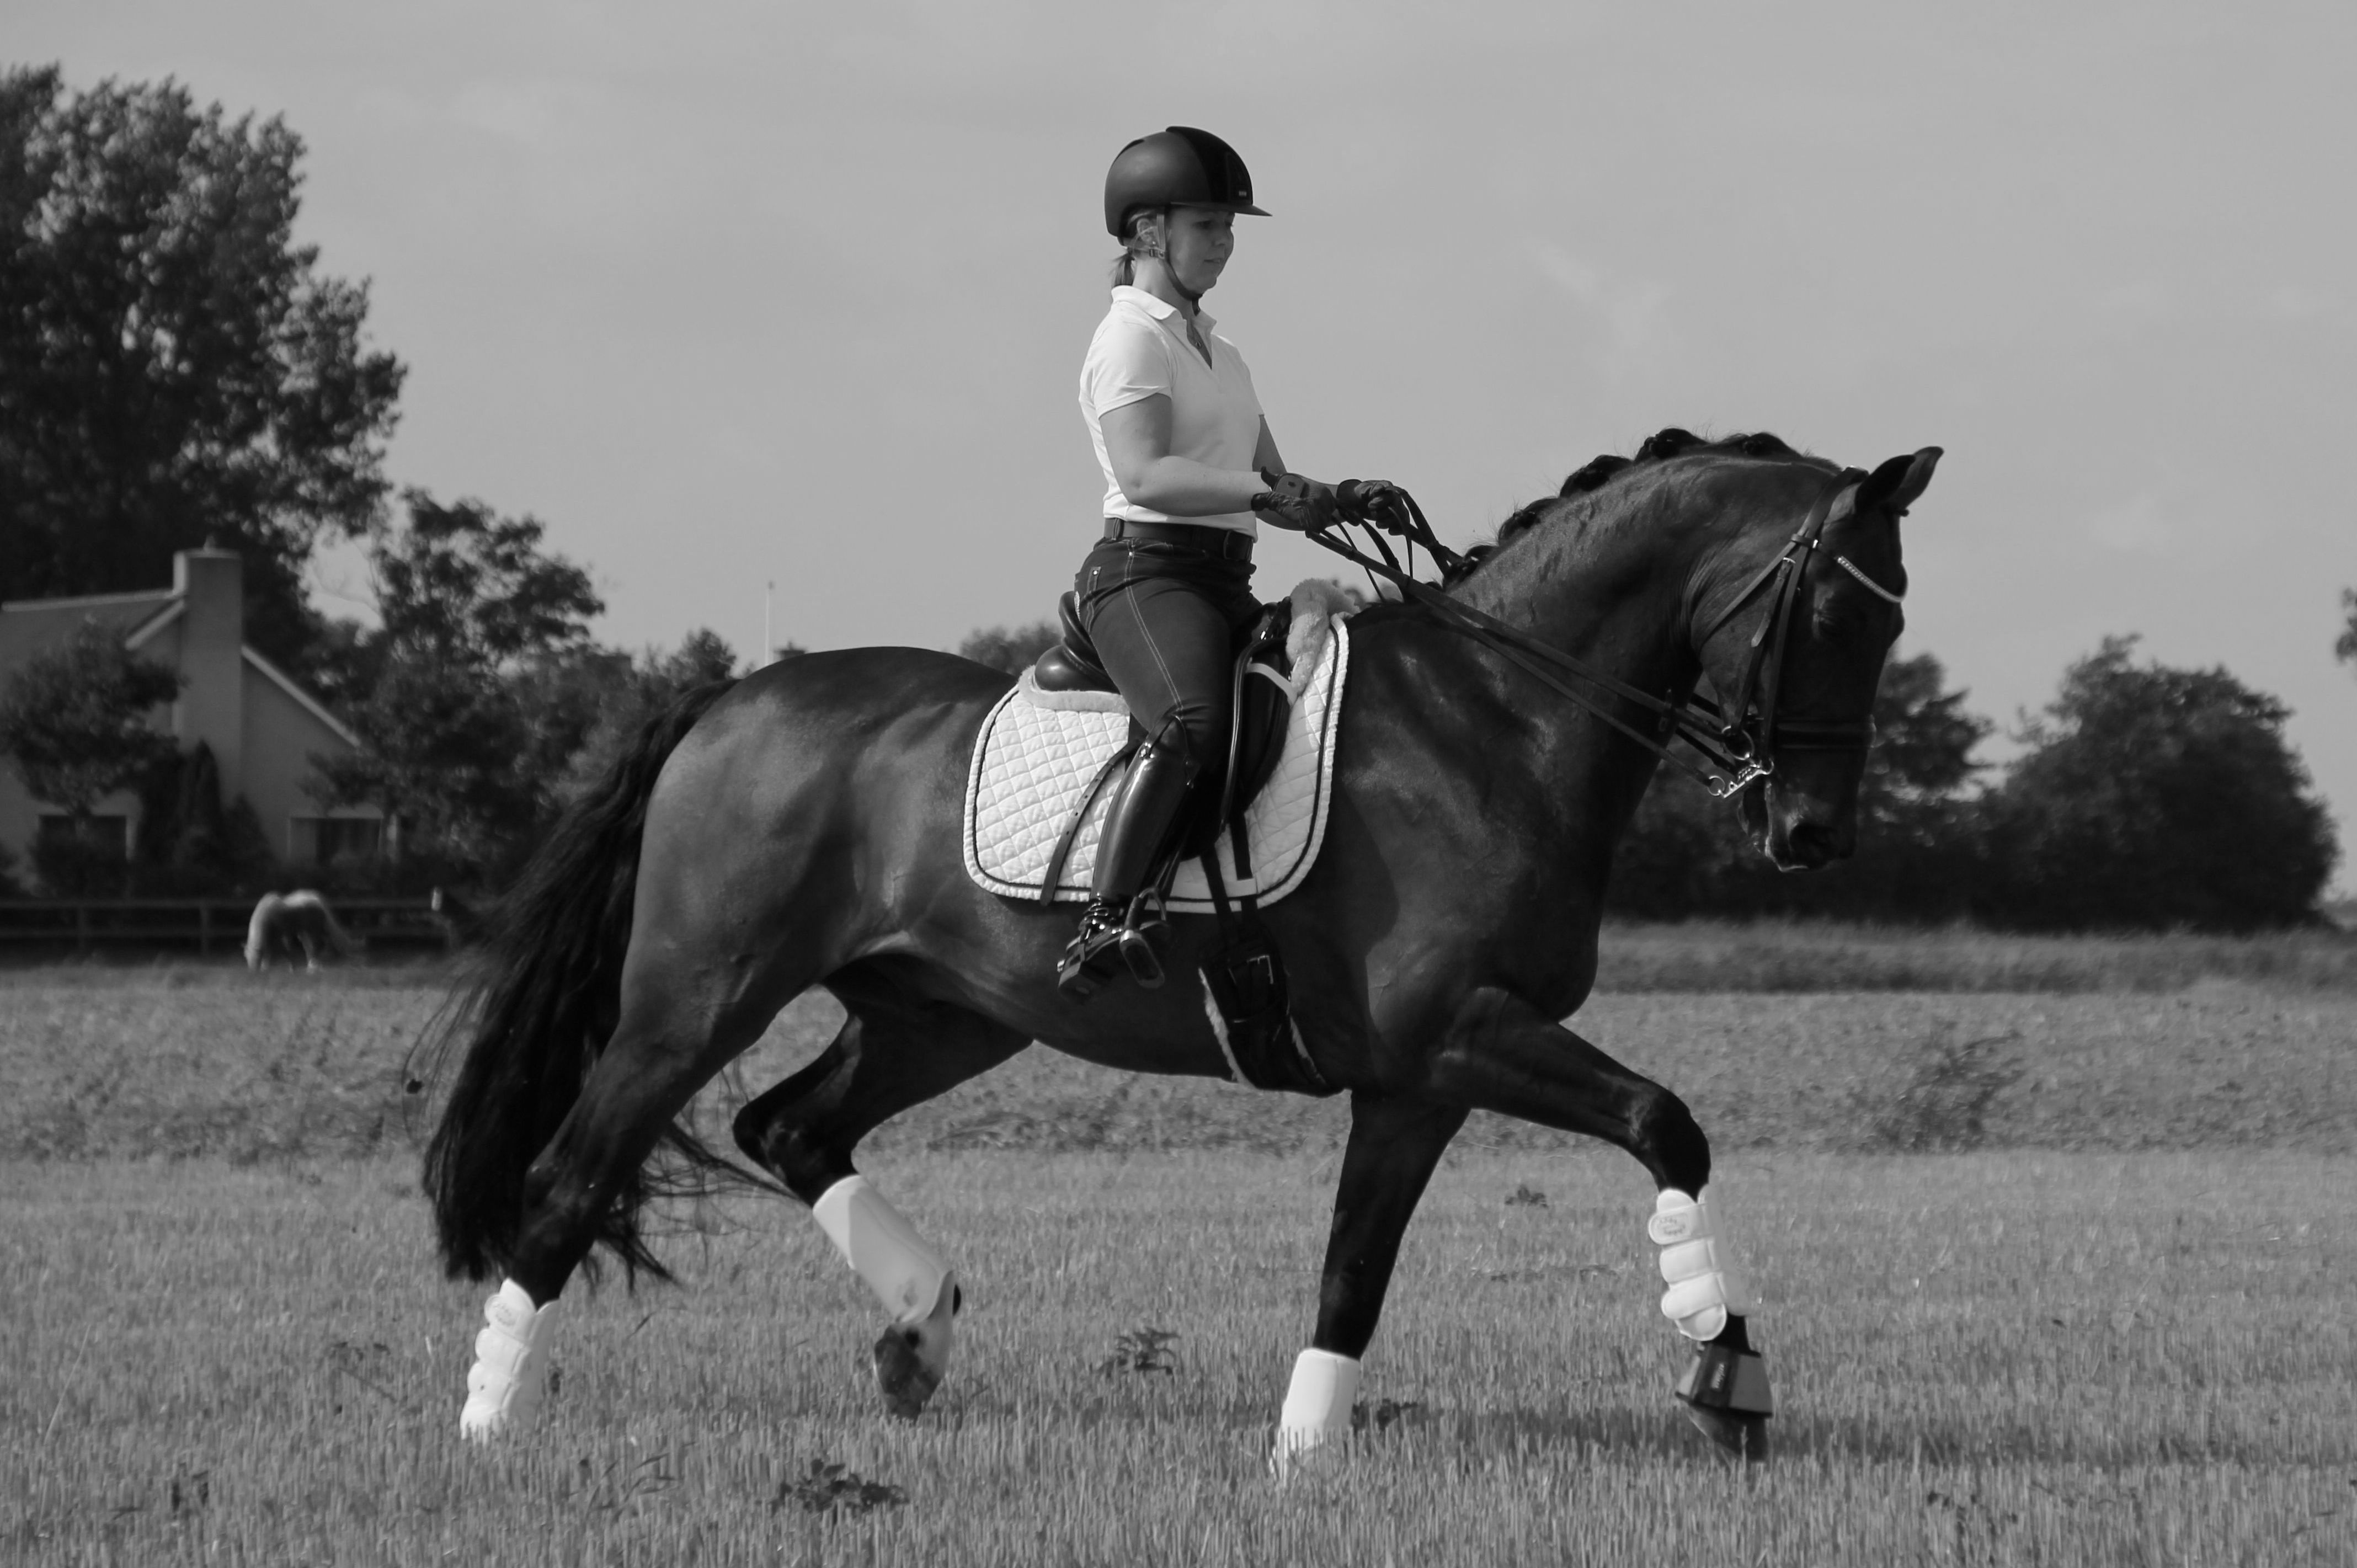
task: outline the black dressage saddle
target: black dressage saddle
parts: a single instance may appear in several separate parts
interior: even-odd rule
[[[1291,673],[1285,653],[1291,616],[1289,602],[1268,604],[1232,650],[1232,730],[1225,765],[1199,775],[1157,862],[1177,862],[1206,853],[1228,822],[1240,818],[1273,772],[1280,752],[1290,700],[1285,680]],[[1076,594],[1068,591],[1058,601],[1062,642],[1042,652],[1033,667],[1034,683],[1044,692],[1117,692],[1077,614]],[[1129,743],[1115,760],[1124,766],[1145,738],[1144,731],[1133,717]],[[1099,784],[1082,801],[1078,817],[1084,817],[1092,800],[1120,770],[1110,765]],[[1060,847],[1047,885],[1055,887],[1065,856]]]

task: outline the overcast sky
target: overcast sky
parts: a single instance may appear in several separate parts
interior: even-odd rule
[[[698,5],[9,1],[8,58],[61,63],[71,84],[178,76],[202,100],[284,116],[309,145],[303,231],[332,274],[371,279],[373,336],[411,367],[390,468],[396,480],[537,516],[601,584],[608,640],[668,643],[702,623],[749,652],[774,579],[778,640],[953,646],[972,628],[1047,615],[1095,532],[1100,483],[1073,399],[1078,362],[1103,303],[1103,170],[1126,139],[1173,122],[1211,127],[1240,148],[1272,219],[1240,220],[1237,259],[1206,305],[1246,354],[1287,459],[1316,477],[1388,476],[1414,490],[1446,535],[1469,541],[1583,461],[1671,423],[1716,433],[1762,428],[1860,467],[1932,443],[1949,456],[1909,523],[1910,633],[2001,724],[2050,698],[2064,664],[2121,631],[2169,663],[2222,665],[2295,708],[2291,732],[2357,851],[2357,671],[2332,661],[2339,588],[2357,583],[2357,509],[2343,464],[2357,404],[2357,6],[2337,4],[1625,5],[1313,3]],[[1268,596],[1326,561],[1290,539],[1263,549]]]

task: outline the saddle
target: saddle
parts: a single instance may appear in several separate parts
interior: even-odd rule
[[[1319,1097],[1336,1092],[1311,1058],[1293,1018],[1283,956],[1258,915],[1258,898],[1249,891],[1231,900],[1214,848],[1227,828],[1238,875],[1253,877],[1243,813],[1269,781],[1284,747],[1292,693],[1287,647],[1295,607],[1284,600],[1268,606],[1232,650],[1232,727],[1225,766],[1198,778],[1149,874],[1149,886],[1166,896],[1180,862],[1200,859],[1221,938],[1200,959],[1209,1021],[1233,1082]],[[1062,642],[1044,651],[1031,670],[1032,683],[1044,693],[1117,692],[1078,617],[1076,595],[1068,591],[1058,602]],[[1101,766],[1047,865],[1041,898],[1051,902],[1091,802],[1125,767],[1146,736],[1133,716],[1127,743]]]
[[[1293,612],[1288,601],[1268,604],[1232,649],[1232,725],[1224,766],[1198,777],[1158,857],[1149,883],[1166,887],[1176,864],[1203,854],[1243,813],[1269,780],[1283,745],[1289,694],[1282,678],[1290,672],[1285,651]],[[1078,615],[1076,593],[1067,591],[1057,604],[1062,641],[1043,652],[1032,667],[1033,684],[1046,693],[1117,692]],[[1146,736],[1133,717],[1128,744],[1103,766],[1052,860],[1045,886],[1052,891],[1092,800],[1117,779]],[[1274,678],[1253,679],[1255,665]]]

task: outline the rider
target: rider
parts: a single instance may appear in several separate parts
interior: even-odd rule
[[[1105,225],[1125,248],[1114,265],[1112,301],[1082,367],[1078,399],[1106,480],[1103,535],[1076,575],[1077,611],[1099,658],[1146,736],[1106,817],[1089,904],[1058,968],[1059,989],[1077,1001],[1094,993],[1118,952],[1149,940],[1138,896],[1190,785],[1224,768],[1230,720],[1232,646],[1259,612],[1250,588],[1255,515],[1277,526],[1308,530],[1339,521],[1336,488],[1286,473],[1242,357],[1199,306],[1232,255],[1235,215],[1268,215],[1254,204],[1246,166],[1222,139],[1200,130],[1177,126],[1129,142],[1114,161],[1104,187]],[[1158,965],[1132,965],[1144,983],[1159,984]]]

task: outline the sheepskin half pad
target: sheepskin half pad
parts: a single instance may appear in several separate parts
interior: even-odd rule
[[[965,864],[975,883],[996,895],[1037,900],[1049,861],[1090,781],[1127,739],[1131,719],[1118,697],[1109,693],[1041,693],[1027,672],[985,720],[972,761],[963,822]],[[1244,814],[1255,877],[1237,876],[1231,832],[1222,834],[1216,851],[1229,895],[1274,902],[1297,887],[1311,867],[1322,841],[1331,794],[1334,745],[1348,660],[1348,636],[1341,615],[1324,618],[1329,631],[1308,653],[1308,672],[1291,706],[1275,770]],[[1055,891],[1055,902],[1085,902],[1116,778],[1093,800]],[[1168,904],[1175,912],[1209,913],[1213,908],[1200,862],[1189,860],[1178,871]],[[1285,681],[1275,672],[1256,667],[1249,678]]]

